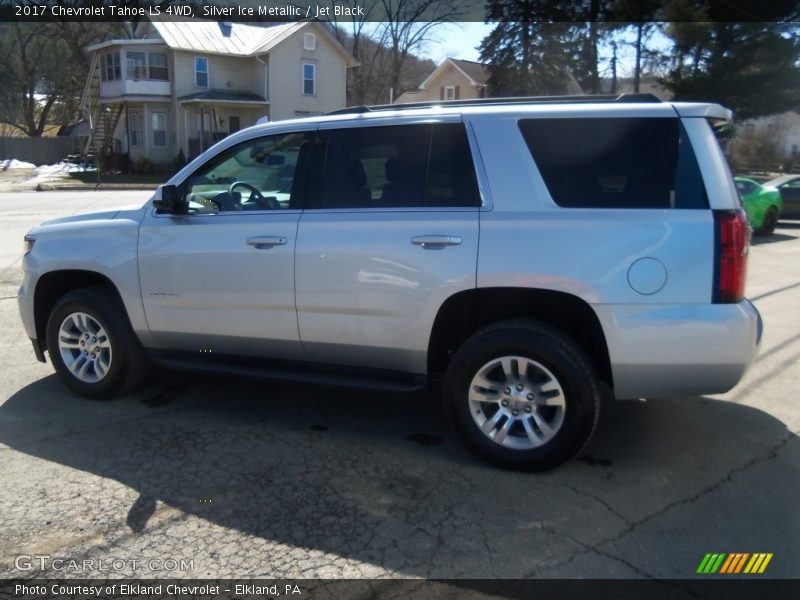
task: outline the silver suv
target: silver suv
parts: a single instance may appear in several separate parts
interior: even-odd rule
[[[732,115],[714,104],[669,103],[638,96],[476,101],[351,109],[332,115],[256,126],[226,138],[179,172],[141,208],[59,219],[30,231],[19,303],[24,326],[40,361],[46,349],[60,377],[75,392],[98,400],[127,392],[141,382],[151,361],[209,371],[400,391],[429,386],[441,392],[451,422],[468,447],[488,461],[509,468],[536,470],[557,466],[580,451],[595,429],[603,397],[632,398],[725,392],[736,385],[756,355],[762,328],[759,313],[743,296],[750,233],[736,190],[711,125]]]

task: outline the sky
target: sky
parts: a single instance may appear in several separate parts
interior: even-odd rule
[[[463,22],[444,24],[436,28],[432,34],[432,39],[421,52],[416,53],[423,58],[429,58],[438,64],[447,57],[475,61],[479,61],[479,53],[477,49],[484,37],[490,33],[493,28],[493,24],[485,24],[481,22]],[[633,73],[634,53],[632,46],[620,43],[618,47],[618,76],[629,76]],[[668,45],[667,39],[661,33],[655,33],[649,45],[664,50]],[[610,48],[601,48],[601,54],[610,55]],[[608,68],[608,64],[601,64],[601,71]]]
[[[447,57],[473,61],[477,61],[479,57],[479,52],[476,48],[480,45],[483,38],[491,32],[493,26],[478,22],[459,23],[445,24],[435,30],[433,34],[434,40],[430,42],[423,54],[438,64]]]

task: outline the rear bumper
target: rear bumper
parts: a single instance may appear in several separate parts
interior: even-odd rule
[[[757,355],[763,332],[763,321],[757,309],[747,299],[735,304],[683,305],[600,305],[595,307],[605,332],[612,366],[615,394],[619,398],[660,397],[723,393],[734,387],[741,379]]]

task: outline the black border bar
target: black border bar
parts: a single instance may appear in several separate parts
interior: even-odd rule
[[[277,579],[271,580],[176,579],[164,580],[88,579],[14,579],[0,580],[0,598],[24,600],[191,600],[272,600],[277,598],[303,600],[378,600],[382,599],[425,600],[429,599],[488,600],[588,599],[595,600],[673,600],[684,599],[730,600],[745,599],[796,600],[800,595],[800,580],[770,580],[757,576],[737,577],[710,576],[681,580],[638,579],[632,580],[592,579],[570,580],[469,580],[374,579],[348,580]]]
[[[205,19],[240,22],[257,21],[292,21],[313,20],[347,23],[354,19],[373,22],[386,21],[388,15],[384,4],[378,0],[0,0],[0,22],[117,21],[135,21],[154,17],[173,20]],[[451,21],[484,22],[489,14],[490,20],[527,20],[533,22],[546,22],[550,20],[584,22],[631,22],[630,14],[640,14],[640,21],[656,21],[663,17],[661,10],[650,1],[633,0],[626,3],[627,11],[624,15],[613,10],[597,13],[591,0],[578,0],[560,3],[562,7],[555,12],[548,6],[553,0],[521,0],[516,7],[511,0],[417,0],[427,7],[420,13],[414,12],[416,21],[434,20],[437,14],[441,14],[443,3],[451,3],[456,9],[449,12]],[[748,0],[688,0],[690,4],[704,7],[697,11],[697,20],[727,22],[797,22],[800,18],[800,7],[795,0],[774,0],[758,3]],[[639,1],[643,4],[642,10],[637,12],[634,4]],[[355,11],[354,15],[345,14],[346,10]]]

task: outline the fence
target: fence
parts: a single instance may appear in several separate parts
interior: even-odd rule
[[[38,166],[48,164],[57,163],[71,154],[79,152],[79,141],[77,137],[63,137],[31,138],[5,137],[0,137],[0,160],[13,159],[32,163]]]

